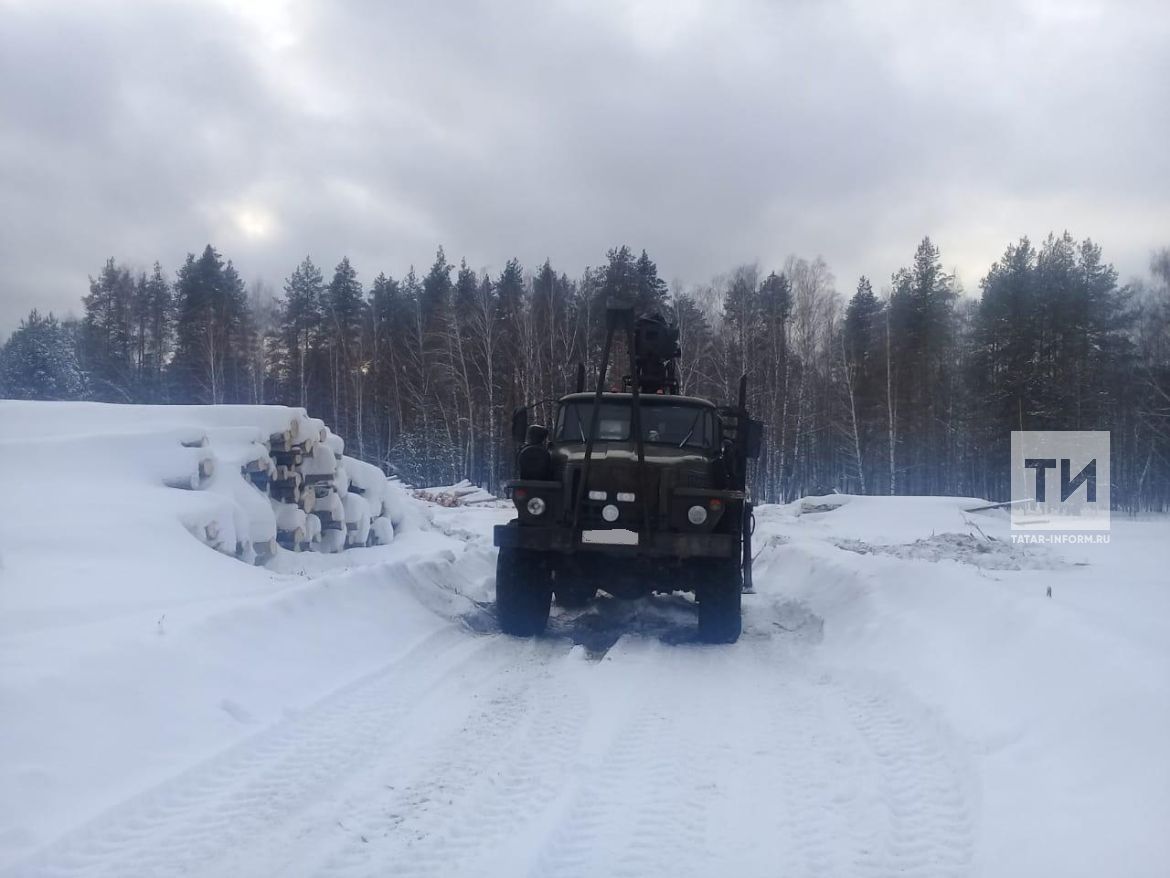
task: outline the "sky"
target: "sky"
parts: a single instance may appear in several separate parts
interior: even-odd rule
[[[985,0],[980,3],[814,0],[551,0],[444,3],[305,0],[0,0],[0,337],[32,308],[77,314],[89,280],[110,256],[139,270],[159,261],[171,275],[187,254],[211,243],[249,279],[277,288],[306,254],[327,271],[348,255],[363,280],[428,268],[440,243],[450,258],[496,274],[512,256],[533,270],[545,260],[574,277],[621,242],[649,251],[665,278],[686,288],[751,261],[770,271],[791,255],[825,258],[846,296],[863,273],[880,289],[929,234],[969,293],[1012,240],[1066,230],[1096,240],[1124,278],[1144,274],[1151,252],[1170,241],[1170,4],[1140,0]]]

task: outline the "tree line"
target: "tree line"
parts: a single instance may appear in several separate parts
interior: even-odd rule
[[[495,277],[449,261],[441,246],[426,274],[378,275],[365,287],[347,257],[328,276],[308,257],[295,267],[278,295],[261,283],[246,285],[233,265],[211,246],[188,257],[171,280],[159,265],[138,274],[111,258],[91,280],[81,320],[29,314],[0,351],[0,392],[9,397],[157,403],[278,403],[302,406],[328,420],[353,454],[422,485],[468,478],[497,491],[511,469],[510,413],[517,405],[535,404],[537,420],[551,418],[551,400],[574,386],[578,361],[597,374],[608,297],[632,298],[643,313],[658,311],[679,325],[683,355],[679,370],[683,393],[731,402],[741,373],[749,375],[749,408],[766,426],[765,449],[750,478],[760,501],[782,501],[829,490],[876,494],[953,494],[1005,499],[1009,492],[1008,450],[1011,430],[1110,430],[1114,505],[1132,511],[1170,509],[1170,249],[1155,254],[1148,279],[1122,285],[1096,244],[1064,234],[1012,243],[980,281],[980,296],[965,296],[928,237],[879,294],[865,276],[846,299],[824,260],[793,257],[765,275],[757,265],[742,265],[706,284],[670,291],[649,254],[623,246],[610,250],[604,264],[572,278],[546,262],[532,272],[512,258]]]

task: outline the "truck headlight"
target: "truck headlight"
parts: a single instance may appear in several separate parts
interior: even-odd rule
[[[546,509],[546,502],[540,497],[533,497],[527,501],[526,508],[529,514],[535,517],[542,515]]]
[[[706,508],[700,505],[694,505],[689,508],[687,514],[687,518],[692,525],[699,526],[705,523],[708,516]]]
[[[617,520],[619,516],[619,511],[617,506],[612,504],[608,504],[603,507],[601,512],[603,519],[607,522],[611,523]]]

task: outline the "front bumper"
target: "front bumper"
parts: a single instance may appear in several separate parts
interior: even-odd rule
[[[639,533],[639,545],[626,545],[610,543],[584,542],[573,545],[571,528],[557,527],[521,527],[514,525],[497,525],[494,529],[494,542],[496,546],[539,551],[568,553],[574,551],[595,552],[605,554],[679,558],[738,558],[740,551],[737,535],[722,533],[700,533],[654,532],[648,535]]]

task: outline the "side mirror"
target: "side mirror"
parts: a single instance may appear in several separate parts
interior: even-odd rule
[[[528,412],[527,407],[522,406],[514,410],[512,417],[511,432],[513,440],[518,444],[522,444],[525,439],[528,427]]]
[[[746,428],[744,446],[744,452],[747,459],[758,459],[761,453],[763,432],[763,423],[750,418],[746,420]]]

